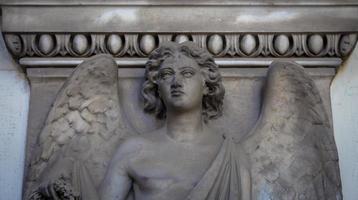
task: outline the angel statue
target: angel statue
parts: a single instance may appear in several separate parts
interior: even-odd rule
[[[260,117],[251,131],[239,140],[233,135],[224,133],[210,126],[210,121],[221,116],[223,111],[224,89],[219,69],[210,53],[190,42],[179,43],[168,42],[162,44],[152,52],[146,65],[145,80],[141,92],[145,111],[164,121],[162,128],[138,134],[135,130],[123,108],[118,87],[118,69],[112,57],[108,55],[98,55],[85,61],[77,67],[59,92],[38,139],[38,148],[33,156],[27,181],[26,199],[63,199],[102,200],[126,199],[147,200],[284,200],[334,200],[342,199],[337,152],[328,117],[315,84],[299,65],[289,62],[273,62],[269,68],[262,101]]]

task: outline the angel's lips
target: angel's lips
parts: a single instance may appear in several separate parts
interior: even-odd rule
[[[172,96],[180,96],[184,94],[184,92],[180,90],[172,90],[171,93]]]

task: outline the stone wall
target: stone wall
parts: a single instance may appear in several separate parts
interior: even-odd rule
[[[350,57],[340,68],[331,85],[331,93],[333,116],[333,120],[334,132],[339,154],[341,175],[344,197],[346,199],[355,199],[358,195],[358,191],[356,190],[358,183],[358,160],[357,156],[358,152],[358,108],[357,104],[358,98],[358,68],[357,70],[358,62],[358,46],[357,46]]]
[[[265,1],[261,0],[217,1],[208,0],[199,2],[185,1],[138,0],[130,1],[68,0],[60,1],[40,0],[20,1],[0,0],[2,12],[2,30],[5,42],[2,46],[0,68],[1,92],[9,95],[3,95],[0,104],[2,130],[0,138],[0,193],[11,199],[21,199],[22,166],[27,166],[38,135],[57,92],[73,68],[89,56],[101,53],[108,53],[113,55],[119,67],[121,101],[127,105],[125,113],[134,121],[146,121],[132,125],[140,132],[145,132],[158,126],[162,123],[143,113],[138,115],[142,108],[140,95],[138,91],[143,80],[143,67],[149,53],[164,41],[182,42],[189,40],[210,51],[214,56],[222,72],[227,93],[224,105],[224,116],[214,122],[215,126],[223,131],[234,132],[240,137],[246,134],[254,124],[259,114],[261,95],[261,90],[268,66],[273,60],[294,61],[304,66],[315,81],[322,95],[325,106],[330,114],[331,108],[330,95],[333,102],[333,120],[341,162],[343,188],[345,199],[355,199],[354,186],[358,185],[357,181],[352,174],[356,173],[352,151],[356,145],[352,140],[356,114],[353,108],[354,100],[355,58],[354,54],[350,60],[339,69],[330,92],[330,85],[339,67],[351,53],[357,40],[358,24],[358,3],[353,0],[321,0],[313,2],[304,0],[288,1],[279,0]],[[30,102],[27,135],[26,165],[24,162],[25,132],[28,101]],[[31,84],[31,97],[29,101],[29,89],[21,69]],[[223,120],[231,122],[232,126],[228,127],[219,126]],[[18,156],[16,161],[9,159],[11,154]],[[12,61],[8,53],[9,51],[16,62]],[[8,173],[11,168],[19,171]],[[8,123],[11,118],[16,123]],[[16,68],[18,62],[22,68]],[[349,111],[349,115],[342,115]]]

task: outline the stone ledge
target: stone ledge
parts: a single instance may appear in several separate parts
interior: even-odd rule
[[[58,78],[65,79],[72,73],[73,69],[69,68],[29,68],[25,71],[27,72],[27,77],[32,80],[45,78],[48,79]],[[262,77],[266,77],[268,69],[262,68],[241,68],[237,69],[220,69],[220,73],[222,74],[223,78],[236,78],[238,77],[243,78]],[[144,69],[138,69],[119,68],[118,71],[118,76],[121,78],[143,78],[145,73]],[[305,70],[310,76],[317,77],[333,77],[337,70],[330,68],[310,68]]]
[[[322,6],[353,5],[358,5],[358,2],[355,0],[314,0],[316,1],[308,0],[297,0],[293,1],[281,0],[224,0],[220,1],[216,0],[199,0],[201,1],[183,0],[178,1],[172,0],[133,0],[129,1],[119,0],[105,0],[107,1],[99,0],[36,0],[25,0],[27,1],[19,0],[0,0],[0,5],[212,5],[216,6],[237,5],[261,6],[284,5],[315,5]]]
[[[328,68],[333,68],[337,67],[342,63],[342,59],[338,58],[275,58],[269,57],[267,58],[216,58],[215,61],[219,66],[221,68],[255,68],[259,67],[264,68],[268,67],[272,61],[293,61],[307,68],[315,68],[319,67]],[[68,57],[44,58],[36,58],[26,57],[19,60],[20,65],[26,68],[41,68],[54,67],[63,68],[74,67],[78,65],[87,58],[72,58]],[[115,58],[117,65],[121,68],[143,68],[148,59],[149,58]]]
[[[8,5],[2,6],[3,22],[3,32],[95,32],[99,33],[108,32],[122,32],[129,33],[148,32],[175,33],[192,32],[249,32],[253,33],[272,32],[358,32],[358,5],[345,4],[332,6],[322,5],[267,5],[263,6],[247,5],[231,5],[219,6],[197,5],[179,5],[152,5],[148,6],[136,5],[89,5],[83,6],[59,5],[55,6],[37,5]]]

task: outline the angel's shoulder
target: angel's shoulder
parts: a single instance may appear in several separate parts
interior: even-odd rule
[[[123,140],[120,144],[117,149],[116,154],[128,154],[136,152],[140,150],[145,142],[141,136],[139,135],[137,136],[130,136],[123,138]]]
[[[123,138],[123,140],[117,149],[116,153],[116,157],[132,157],[132,158],[137,155],[141,152],[146,151],[152,147],[157,145],[154,144],[158,141],[158,140],[160,136],[159,135],[156,131],[148,133],[145,134],[133,135]]]

